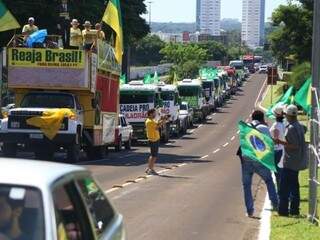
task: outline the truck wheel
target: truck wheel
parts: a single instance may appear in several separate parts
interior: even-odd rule
[[[80,155],[81,151],[80,146],[79,144],[73,143],[72,145],[67,148],[67,161],[70,163],[78,163],[80,160]]]
[[[43,148],[45,149],[38,148],[40,149],[35,150],[34,155],[35,153],[35,159],[40,160],[52,160],[54,155],[54,151],[49,149]]]
[[[107,154],[107,147],[105,146],[91,146],[85,149],[87,156],[88,159],[91,160],[97,160],[105,158]]]
[[[17,153],[17,145],[14,143],[4,143],[2,148],[3,154],[6,157],[16,157]]]
[[[127,150],[131,150],[132,142],[132,140],[130,136],[129,139],[125,144],[125,149]]]
[[[123,142],[122,141],[122,136],[119,136],[119,140],[117,145],[115,145],[115,150],[116,152],[120,152],[122,149]]]

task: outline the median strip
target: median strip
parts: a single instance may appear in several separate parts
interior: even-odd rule
[[[224,144],[223,147],[226,147],[230,144],[228,142]]]

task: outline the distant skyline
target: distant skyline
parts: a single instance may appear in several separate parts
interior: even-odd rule
[[[152,22],[196,22],[196,0],[152,0]],[[242,0],[221,0],[222,7],[221,12],[221,18],[233,18],[237,19],[241,22],[242,12]],[[276,8],[281,4],[286,4],[288,0],[266,0],[266,22],[270,18],[273,11]],[[148,15],[143,16],[148,20]],[[149,10],[149,4],[145,1]]]

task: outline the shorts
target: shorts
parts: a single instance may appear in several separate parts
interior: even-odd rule
[[[149,144],[152,158],[153,157],[158,157],[159,151],[159,147],[160,143],[159,141],[155,142],[153,142],[149,141]]]

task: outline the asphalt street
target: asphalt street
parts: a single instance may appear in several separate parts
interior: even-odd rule
[[[238,147],[237,122],[241,119],[247,121],[254,108],[255,103],[265,80],[265,75],[253,75],[245,84],[241,90],[217,112],[208,117],[207,123],[198,125],[193,129],[188,130],[188,134],[161,147],[161,154],[157,166],[160,176],[146,177],[144,173],[149,149],[145,146],[134,147],[132,151],[124,151],[120,153],[110,153],[107,159],[84,163],[81,164],[91,170],[116,207],[124,216],[128,239],[139,240],[147,239],[156,240],[168,240],[215,239],[219,240],[256,239],[259,226],[259,219],[246,219],[242,193],[240,163],[235,154]],[[265,197],[265,191],[257,177],[254,182],[254,190],[256,201],[256,214],[258,217]]]

